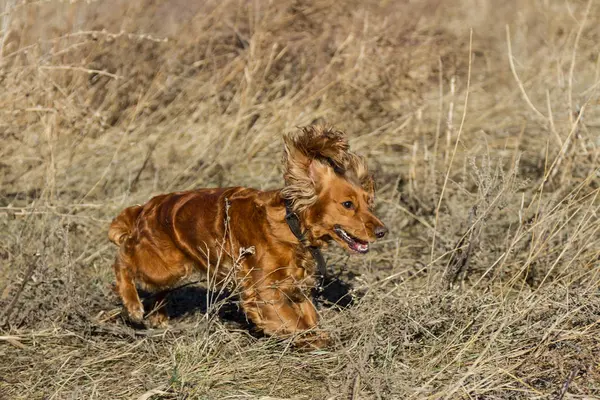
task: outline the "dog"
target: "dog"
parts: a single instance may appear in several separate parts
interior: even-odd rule
[[[163,303],[163,292],[198,270],[208,273],[211,281],[223,286],[232,277],[240,289],[241,305],[247,317],[265,334],[283,337],[294,337],[294,343],[321,347],[327,344],[327,335],[314,333],[318,323],[318,315],[311,298],[311,291],[315,287],[317,270],[324,262],[319,249],[334,241],[350,253],[366,254],[372,242],[385,236],[389,229],[374,214],[374,182],[364,158],[350,151],[345,134],[331,127],[309,126],[294,134],[284,135],[284,188],[266,191],[240,187],[199,189],[156,196],[145,204],[126,208],[113,220],[108,233],[109,239],[120,248],[113,267],[116,277],[116,290],[130,319],[140,323],[144,318],[144,309],[136,288],[136,283],[147,290],[160,292],[155,302]],[[147,318],[152,326],[166,325],[168,318],[164,306]]]

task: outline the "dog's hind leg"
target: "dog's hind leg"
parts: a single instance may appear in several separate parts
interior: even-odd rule
[[[119,254],[113,266],[116,278],[116,290],[121,298],[124,307],[127,311],[131,320],[135,322],[142,322],[144,314],[144,309],[139,297],[129,265],[125,262]]]

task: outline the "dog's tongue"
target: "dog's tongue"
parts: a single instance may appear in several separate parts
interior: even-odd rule
[[[364,252],[368,251],[368,244],[366,243],[362,243],[354,242],[352,245],[353,249],[357,251],[358,252]]]

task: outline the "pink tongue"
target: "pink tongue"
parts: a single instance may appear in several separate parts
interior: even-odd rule
[[[367,244],[363,244],[355,242],[353,247],[356,251],[363,252],[369,249]]]

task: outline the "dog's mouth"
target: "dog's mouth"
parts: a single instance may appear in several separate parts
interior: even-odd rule
[[[334,231],[348,246],[352,250],[358,253],[362,254],[366,254],[369,250],[369,246],[368,242],[359,239],[351,235],[343,229],[338,225],[334,225]]]

